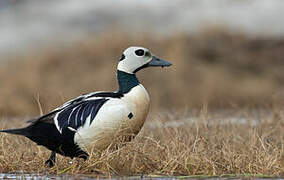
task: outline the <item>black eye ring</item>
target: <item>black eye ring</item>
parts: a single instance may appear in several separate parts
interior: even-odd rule
[[[139,49],[135,51],[135,54],[138,56],[143,56],[144,54],[144,50],[140,49]]]

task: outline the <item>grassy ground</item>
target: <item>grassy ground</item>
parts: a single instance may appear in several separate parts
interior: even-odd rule
[[[135,140],[115,150],[111,148],[107,149],[100,153],[92,152],[90,158],[85,162],[77,159],[73,161],[73,168],[66,173],[73,174],[95,174],[128,175],[146,174],[157,175],[204,175],[245,174],[284,176],[284,123],[283,119],[284,81],[284,38],[272,38],[250,37],[240,34],[211,30],[191,35],[180,34],[162,38],[147,34],[134,36],[121,33],[106,33],[98,37],[91,37],[67,46],[58,45],[42,50],[37,49],[20,56],[15,56],[11,59],[1,57],[0,76],[0,129],[23,126],[24,122],[10,117],[31,117],[39,114],[38,101],[42,106],[43,112],[47,112],[67,100],[86,92],[116,89],[116,65],[123,50],[132,45],[139,45],[147,47],[155,54],[175,64],[168,69],[148,69],[138,73],[139,79],[149,92],[151,99],[151,114],[144,127]],[[55,168],[49,169],[43,164],[50,154],[45,148],[37,146],[25,138],[0,133],[0,172],[24,172],[57,174],[70,166],[68,158],[59,156]],[[182,108],[186,113],[175,111]],[[165,114],[160,109],[167,109]],[[212,111],[206,112],[207,107]]]
[[[94,174],[121,175],[135,175],[139,174],[154,175],[209,175],[209,176],[229,174],[255,175],[262,176],[268,175],[273,176],[284,176],[284,132],[283,113],[275,109],[273,113],[269,110],[256,110],[252,111],[248,110],[239,111],[209,112],[202,110],[199,112],[186,113],[180,112],[176,113],[170,112],[162,113],[150,116],[142,130],[136,138],[131,142],[114,150],[110,148],[103,151],[101,153],[93,152],[88,160],[84,162],[78,159],[73,160],[73,168],[65,173],[72,174]],[[69,159],[58,155],[56,167],[48,169],[44,164],[50,153],[44,148],[38,146],[24,138],[12,135],[0,134],[0,172],[15,172],[48,173],[56,174],[69,167]],[[0,128],[14,127],[23,125],[23,122],[18,120],[2,120]],[[232,121],[232,117],[237,118]]]

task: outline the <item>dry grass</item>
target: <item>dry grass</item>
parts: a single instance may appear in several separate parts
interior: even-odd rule
[[[86,162],[77,159],[73,161],[73,168],[66,173],[71,174],[84,174],[131,175],[143,174],[174,175],[209,175],[240,174],[263,174],[275,176],[284,176],[284,128],[283,113],[276,111],[272,114],[262,111],[247,111],[238,112],[238,114],[230,112],[221,113],[201,111],[201,113],[178,113],[174,115],[171,113],[166,113],[155,116],[149,118],[140,134],[131,142],[117,149],[108,149],[100,153],[93,152],[90,157]],[[56,167],[49,169],[43,164],[50,154],[46,149],[37,146],[26,139],[21,137],[3,134],[0,134],[0,172],[15,172],[48,173],[55,174],[70,166],[69,159],[58,155]],[[18,126],[22,123],[16,120],[6,121],[2,120],[1,128],[7,127]],[[240,119],[233,123],[227,120],[231,117],[238,117],[247,118],[247,123],[242,123]]]
[[[145,174],[182,175],[262,174],[266,174],[274,176],[284,176],[284,128],[283,113],[279,110],[271,110],[271,107],[283,107],[284,93],[284,38],[267,38],[251,37],[219,31],[206,31],[206,32],[190,35],[181,34],[165,38],[154,38],[155,35],[145,35],[131,36],[121,33],[106,33],[98,37],[83,39],[77,43],[67,46],[58,45],[49,49],[32,51],[22,56],[14,57],[12,61],[1,61],[0,72],[0,128],[16,127],[23,126],[23,121],[15,120],[6,117],[20,116],[34,116],[54,108],[66,100],[87,92],[116,89],[116,65],[123,50],[131,45],[139,45],[147,47],[161,57],[171,61],[174,65],[167,69],[146,70],[138,74],[140,80],[148,90],[152,101],[151,110],[156,113],[163,109],[174,111],[178,109],[188,109],[192,112],[205,104],[213,112],[207,112],[205,107],[200,113],[168,113],[150,117],[141,132],[135,140],[115,150],[110,148],[100,153],[93,152],[87,161],[74,160],[72,169],[66,173],[73,174],[112,174],[122,175]],[[56,167],[49,169],[43,165],[50,153],[44,148],[38,146],[24,138],[0,133],[0,172],[19,172],[48,173],[55,174],[70,166],[69,159],[58,156]],[[233,123],[222,123],[238,114],[249,119],[249,123],[242,123],[242,118]],[[222,112],[220,116],[216,113],[218,109],[232,109]],[[261,107],[267,111],[249,111]],[[38,108],[41,103],[42,109]]]

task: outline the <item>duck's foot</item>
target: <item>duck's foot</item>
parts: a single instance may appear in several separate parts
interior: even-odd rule
[[[56,157],[56,153],[53,151],[52,151],[50,156],[49,159],[44,163],[47,164],[49,168],[52,168],[55,164]]]

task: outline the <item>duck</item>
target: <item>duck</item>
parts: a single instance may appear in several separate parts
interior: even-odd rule
[[[115,139],[119,138],[120,141],[125,142],[131,141],[140,131],[145,121],[149,111],[150,98],[148,92],[136,77],[136,73],[141,70],[150,67],[167,67],[173,64],[152,54],[147,48],[134,46],[128,48],[122,53],[117,66],[117,72],[118,90],[114,92],[106,92],[100,91],[81,95],[65,103],[46,114],[28,121],[29,124],[23,128],[1,130],[0,132],[24,136],[37,144],[45,147],[52,152],[49,158],[45,163],[50,167],[54,167],[57,153],[72,159],[76,157],[86,160],[88,157],[90,148],[102,150],[111,145]]]

